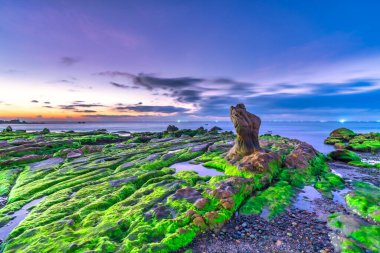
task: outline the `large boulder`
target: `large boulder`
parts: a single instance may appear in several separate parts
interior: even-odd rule
[[[341,138],[348,139],[355,136],[356,134],[352,130],[345,128],[340,128],[336,129],[330,133],[330,137]]]
[[[290,168],[294,168],[301,169],[308,167],[310,161],[317,155],[317,151],[313,148],[313,146],[307,143],[303,142],[301,142],[295,147],[289,155],[287,155],[285,159],[285,163],[286,167]]]
[[[261,119],[257,116],[247,111],[244,104],[239,104],[235,106],[237,107],[231,106],[230,111],[230,116],[235,128],[237,136],[235,144],[228,153],[226,157],[229,160],[238,160],[245,156],[250,155],[256,151],[260,150],[260,146],[258,136],[261,123]]]
[[[345,128],[339,128],[334,130],[330,133],[330,134],[328,138],[325,139],[324,143],[327,144],[335,144],[342,145],[342,143],[350,141],[350,140],[356,136],[355,132],[352,131],[352,130]]]

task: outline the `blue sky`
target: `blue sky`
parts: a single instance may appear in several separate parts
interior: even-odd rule
[[[246,103],[249,110],[268,120],[380,120],[380,104],[378,100],[380,92],[380,1],[146,1],[44,1],[40,0],[20,1],[0,1],[0,118],[20,118],[47,121],[61,119],[108,120],[155,119],[159,118],[199,120],[206,119],[228,119],[228,109],[230,105],[242,102]]]

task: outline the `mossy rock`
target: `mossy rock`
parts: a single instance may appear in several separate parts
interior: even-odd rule
[[[360,162],[361,160],[360,156],[355,153],[355,152],[345,149],[339,149],[334,151],[333,151],[328,154],[328,157],[332,158],[334,160],[340,161],[348,163],[349,162]]]
[[[334,130],[330,133],[330,137],[338,138],[342,139],[346,139],[347,141],[351,138],[357,135],[356,134],[356,133],[349,129],[345,128],[339,128]]]

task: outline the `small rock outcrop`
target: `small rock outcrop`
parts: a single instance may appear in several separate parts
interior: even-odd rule
[[[294,148],[290,154],[286,156],[285,160],[285,164],[287,168],[291,168],[302,169],[308,167],[310,161],[316,156],[318,152],[315,150],[313,146],[307,143],[303,142],[301,142]]]
[[[336,129],[330,133],[330,137],[341,138],[347,139],[348,140],[356,135],[352,130],[345,128],[340,128]]]
[[[239,168],[246,171],[255,172],[266,172],[276,168],[280,166],[281,164],[281,157],[276,153],[269,153],[262,151],[258,151],[251,154],[253,155],[245,156],[239,164]]]
[[[208,131],[211,132],[217,132],[222,130],[223,129],[217,126],[215,126],[213,127]]]
[[[360,162],[361,160],[360,156],[354,152],[349,150],[343,149],[339,149],[329,153],[328,156],[334,160],[338,161],[347,162]]]
[[[178,127],[177,127],[174,125],[170,125],[167,127],[167,131],[170,132],[174,132],[179,130]]]
[[[230,111],[230,116],[235,128],[237,136],[235,144],[232,149],[228,153],[226,158],[230,160],[237,160],[245,156],[250,155],[256,151],[260,150],[259,137],[258,139],[259,130],[261,123],[261,119],[257,116],[247,111],[244,104],[237,104],[236,107],[231,106]]]

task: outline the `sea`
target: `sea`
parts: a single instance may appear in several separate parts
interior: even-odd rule
[[[315,121],[263,121],[260,130],[260,134],[270,133],[280,135],[285,137],[298,139],[309,143],[322,153],[327,153],[333,150],[333,146],[323,144],[324,139],[335,129],[342,127],[348,128],[357,133],[380,132],[380,122],[339,122],[329,121],[325,122]],[[156,122],[158,121],[151,122],[143,121],[145,122],[102,122],[70,123],[55,123],[33,124],[14,124],[10,126],[15,130],[39,131],[45,128],[58,132],[71,130],[78,131],[88,131],[100,129],[105,129],[110,132],[128,131],[131,132],[143,132],[147,131],[152,132],[165,131],[168,125],[174,125],[181,129],[195,129],[202,127],[209,129],[216,125],[226,131],[235,131],[231,121],[184,121],[174,122],[168,121]],[[0,130],[7,128],[7,124],[0,124]]]

